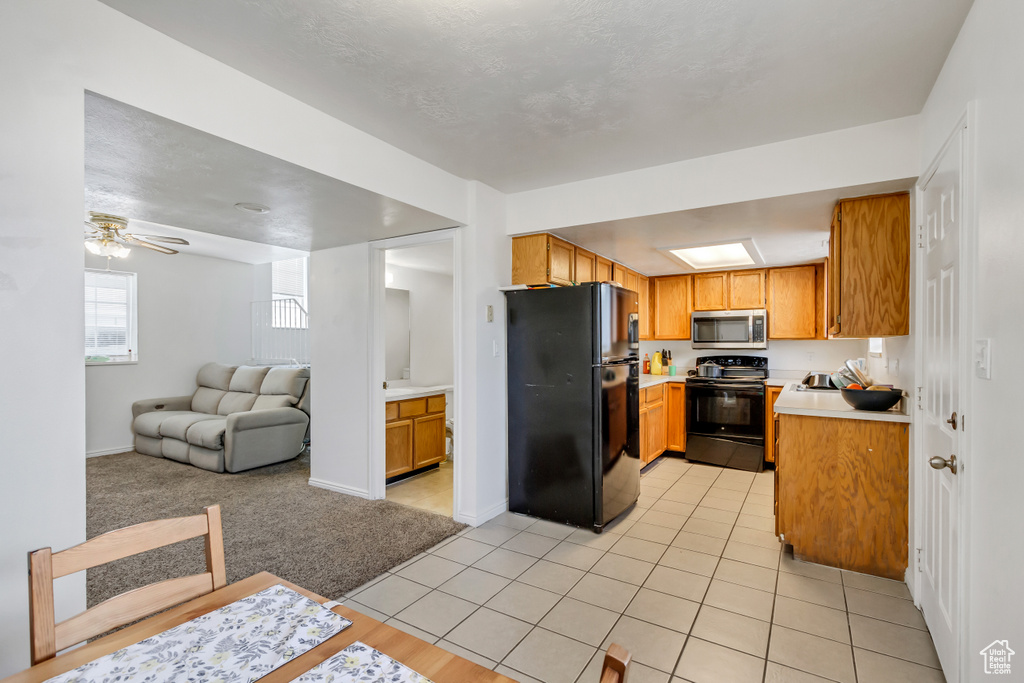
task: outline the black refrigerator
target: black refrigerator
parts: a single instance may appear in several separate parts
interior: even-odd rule
[[[639,337],[636,293],[609,283],[588,283],[579,286],[507,291],[508,456],[509,510],[599,531],[638,500],[640,483],[639,422]]]

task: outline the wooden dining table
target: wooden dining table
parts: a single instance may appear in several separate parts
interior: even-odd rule
[[[260,683],[287,683],[359,640],[437,683],[513,683],[511,679],[344,606],[336,605],[331,610],[352,621],[352,625],[305,653],[259,679]],[[278,584],[285,586],[321,604],[326,603],[327,599],[266,572],[262,572],[129,626],[4,679],[0,683],[39,683],[203,615]]]

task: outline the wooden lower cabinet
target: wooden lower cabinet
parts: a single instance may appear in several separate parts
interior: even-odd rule
[[[667,450],[686,452],[686,415],[685,392],[685,383],[668,383],[667,388]]]
[[[774,411],[774,405],[784,387],[767,386],[766,405],[765,428],[765,461],[771,463],[776,462],[777,446],[777,417]]]
[[[780,414],[778,426],[778,455],[776,465],[776,510],[777,530],[793,548],[797,559],[898,580],[904,580],[908,557],[908,424],[904,423]]]
[[[386,479],[442,462],[445,458],[446,421],[445,408],[446,401],[444,394],[386,403],[385,443],[386,447]]]

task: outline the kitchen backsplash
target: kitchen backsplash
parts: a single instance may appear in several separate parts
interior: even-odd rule
[[[768,349],[757,350],[743,349],[738,350],[718,349],[692,349],[690,341],[641,341],[640,346],[640,357],[665,349],[671,351],[674,363],[678,368],[695,368],[697,357],[715,355],[754,355],[767,357],[771,377],[800,379],[809,371],[835,371],[849,358],[867,358],[868,344],[867,340],[813,340],[807,341],[785,340],[769,342]]]

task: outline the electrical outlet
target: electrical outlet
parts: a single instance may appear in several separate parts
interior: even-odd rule
[[[889,375],[895,377],[899,375],[899,358],[888,358],[886,365],[886,369]]]

